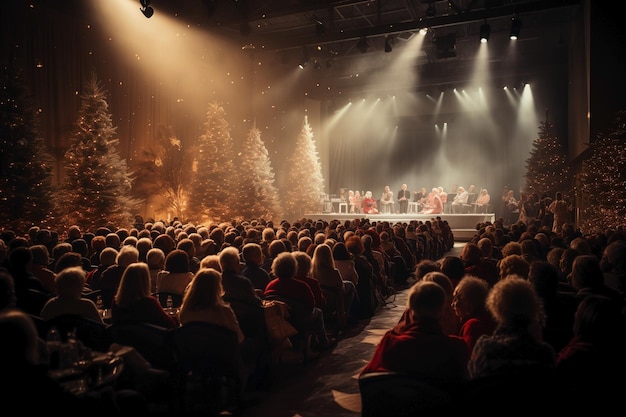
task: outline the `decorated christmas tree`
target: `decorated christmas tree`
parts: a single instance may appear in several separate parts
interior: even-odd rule
[[[130,227],[139,202],[131,197],[132,177],[125,160],[118,153],[118,141],[115,137],[116,132],[108,106],[106,93],[94,75],[86,84],[81,97],[81,103],[78,116],[64,161],[65,175],[59,200],[63,207],[62,220],[65,227],[75,224],[86,230],[94,231],[100,226]]]
[[[307,117],[305,115],[303,126],[295,144],[295,150],[288,160],[287,171],[288,169],[289,187],[284,193],[283,207],[286,217],[293,219],[300,219],[308,212],[320,212],[322,208],[322,200],[320,197],[324,192],[324,181],[322,173],[321,165],[313,136],[313,133]]]
[[[565,195],[569,194],[572,186],[569,167],[566,152],[560,140],[554,133],[554,126],[548,121],[543,121],[539,127],[539,137],[533,141],[533,148],[530,152],[530,156],[526,161],[526,191],[529,193],[537,193],[540,197],[544,194],[552,198],[558,190]]]
[[[242,191],[237,202],[239,208],[237,217],[244,219],[258,219],[275,220],[279,219],[281,214],[278,199],[278,192],[274,184],[274,174],[268,152],[261,138],[261,131],[254,126],[250,130],[240,152],[239,174],[236,180],[240,183],[236,187]]]
[[[232,220],[237,217],[237,208],[235,202],[239,191],[233,188],[236,179],[232,138],[230,134],[230,128],[226,120],[224,107],[216,103],[209,104],[204,125],[204,133],[199,138],[196,149],[196,158],[194,165],[188,203],[188,217],[198,223],[215,222],[219,223]]]
[[[4,67],[1,74],[0,106],[0,224],[19,233],[25,233],[30,226],[51,227],[55,223],[52,197],[54,188],[52,184],[52,174],[54,159],[46,150],[44,140],[38,135],[39,121],[36,108],[28,99],[27,89],[16,72]]]
[[[600,134],[590,146],[589,157],[584,160],[578,179],[577,193],[582,201],[580,228],[586,233],[602,232],[615,229],[626,224],[626,195],[624,191],[626,187],[626,112],[622,111],[617,114],[615,126],[606,133]]]
[[[144,200],[154,199],[156,195],[162,198],[164,203],[156,205],[156,211],[173,211],[174,215],[180,219],[186,218],[187,191],[191,178],[193,159],[193,148],[176,137],[169,128],[162,127],[158,130],[155,143],[149,148],[144,150],[141,161],[134,167],[137,178],[134,184],[133,192]]]

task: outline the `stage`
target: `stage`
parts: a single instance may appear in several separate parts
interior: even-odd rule
[[[334,220],[338,220],[343,222],[357,218],[366,218],[371,222],[375,222],[387,221],[393,224],[398,223],[407,223],[413,220],[424,221],[430,220],[435,217],[441,217],[441,219],[447,221],[450,226],[457,241],[468,241],[477,233],[476,224],[495,221],[495,213],[482,213],[460,214],[443,213],[438,215],[409,213],[405,214],[387,214],[383,213],[375,214],[343,213],[311,213],[305,214],[305,217],[315,220],[322,220],[328,222]]]

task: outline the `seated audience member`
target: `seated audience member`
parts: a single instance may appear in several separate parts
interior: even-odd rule
[[[500,280],[501,280],[508,276],[512,275],[516,275],[520,276],[525,279],[528,279],[529,270],[530,264],[520,255],[514,255],[516,254],[507,256],[500,260],[499,265],[500,276]]]
[[[354,300],[356,296],[356,288],[352,281],[344,280],[340,272],[335,266],[332,250],[329,245],[324,243],[317,246],[314,251],[311,264],[311,276],[317,280],[322,288],[336,289],[341,293],[343,298],[344,312],[347,316],[351,309]]]
[[[205,322],[226,328],[236,333],[239,343],[243,343],[244,337],[235,314],[231,307],[222,299],[223,293],[222,280],[221,273],[215,269],[207,268],[202,268],[195,274],[185,295],[179,313],[179,320],[181,325],[190,322],[198,321]]]
[[[445,274],[451,281],[455,288],[465,275],[465,266],[463,262],[460,257],[451,255],[447,255],[442,258],[439,262],[441,272]]]
[[[334,344],[334,340],[329,339],[327,335],[323,318],[323,314],[320,308],[315,307],[315,298],[308,284],[296,278],[297,270],[297,262],[291,252],[285,252],[278,255],[274,260],[272,267],[272,275],[275,277],[267,286],[264,293],[266,297],[278,296],[290,305],[289,320],[299,332],[306,333],[310,331],[313,333],[315,340],[315,346],[319,350],[324,350],[330,347]]]
[[[572,266],[572,270],[569,276],[572,287],[576,290],[576,294],[579,301],[592,294],[605,296],[611,299],[617,303],[623,308],[624,304],[624,298],[619,292],[614,289],[609,287],[604,284],[604,277],[600,265],[600,260],[594,255],[579,255],[574,260]]]
[[[626,296],[626,241],[622,240],[617,240],[610,243],[604,248],[600,262],[600,264],[604,277],[604,283],[609,287],[619,292],[623,297]]]
[[[571,406],[572,410],[593,409],[602,414],[609,414],[622,405],[623,399],[623,387],[619,382],[626,374],[626,361],[624,354],[626,335],[624,329],[624,316],[619,306],[608,298],[600,295],[589,295],[581,301],[575,313],[574,336],[558,353],[556,361],[556,370],[559,381],[564,387],[563,404]]]
[[[520,277],[510,276],[495,284],[487,297],[486,306],[496,322],[496,328],[493,334],[480,336],[475,345],[468,366],[471,378],[485,377],[495,375],[502,375],[533,370],[549,370],[554,368],[556,356],[554,349],[547,343],[542,341],[541,335],[544,316],[542,304],[531,283]]]
[[[110,247],[105,247],[101,252],[100,250],[99,260],[96,267],[89,272],[86,277],[86,283],[90,288],[95,289],[100,289],[100,282],[103,272],[110,266],[115,264],[118,253],[117,250]]]
[[[355,264],[353,259],[351,258],[350,254],[345,245],[345,243],[340,241],[335,244],[332,248],[332,252],[336,267],[340,272],[343,280],[351,281],[356,287],[358,284],[358,275],[355,268]]]
[[[55,289],[54,283],[55,273],[50,268],[51,264],[50,263],[49,251],[45,245],[40,244],[30,246],[29,249],[32,254],[31,272],[44,286],[47,292],[54,293]]]
[[[235,312],[241,328],[246,337],[261,340],[266,340],[267,334],[264,312],[261,298],[257,294],[250,280],[241,274],[241,266],[238,249],[231,246],[221,250],[219,254],[219,261],[222,272],[222,284],[224,291],[224,300],[229,303]]]
[[[165,267],[165,254],[161,249],[157,248],[150,248],[146,254],[146,262],[149,268],[150,274],[151,293],[154,294],[157,290],[157,279],[158,275]]]
[[[97,287],[92,285],[92,289],[100,289],[102,294],[103,302],[105,308],[111,308],[112,302],[120,284],[121,278],[125,270],[130,264],[138,262],[139,252],[134,246],[127,245],[120,248],[116,257],[116,263],[110,266],[103,271]]]
[[[315,298],[315,306],[323,310],[327,303],[327,300],[320,286],[320,284],[311,274],[311,257],[306,252],[300,251],[294,251],[293,255],[297,263],[297,269],[296,278],[303,281],[308,284]]]
[[[460,323],[459,336],[463,338],[467,344],[469,352],[472,352],[479,337],[485,334],[490,336],[495,329],[496,325],[493,318],[486,308],[486,300],[490,290],[489,286],[486,281],[476,277],[470,276],[465,276],[454,289],[452,307]]]
[[[498,281],[500,272],[496,264],[485,259],[482,251],[476,244],[469,242],[461,250],[460,256],[465,266],[465,274],[467,275],[476,276],[486,281],[491,288]]]
[[[71,314],[86,317],[96,321],[102,322],[101,316],[94,302],[87,298],[82,297],[85,284],[85,279],[86,273],[81,266],[76,266],[63,269],[56,275],[55,282],[56,296],[48,300],[42,309],[40,315],[42,319],[49,320],[61,315]]]
[[[255,289],[263,292],[271,279],[270,274],[266,270],[262,268],[263,262],[263,257],[262,248],[260,244],[252,242],[244,244],[241,253],[244,263],[241,273],[252,282]]]
[[[446,302],[442,319],[441,318],[442,328],[446,334],[458,334],[459,328],[459,320],[452,306],[454,289],[452,282],[446,275],[438,271],[434,271],[426,274],[422,279],[424,281],[433,281],[440,285],[446,291]]]
[[[135,321],[145,322],[166,328],[173,328],[178,326],[176,320],[166,313],[158,299],[151,295],[150,288],[150,274],[147,264],[141,262],[137,262],[129,265],[125,270],[123,274],[112,304],[112,322]]]
[[[447,299],[444,289],[435,282],[427,281],[420,281],[413,285],[409,290],[406,309],[407,313],[406,325],[387,331],[383,336],[368,364],[361,370],[360,375],[383,371],[392,371],[406,373],[420,377],[427,383],[442,387],[457,385],[467,380],[467,366],[469,354],[466,343],[459,336],[446,334],[441,327],[441,320],[443,316]]]
[[[156,286],[157,292],[164,292],[177,294],[182,297],[193,276],[189,266],[189,256],[187,252],[181,249],[174,249],[166,255],[165,262],[165,267],[161,272],[157,274],[157,284]]]

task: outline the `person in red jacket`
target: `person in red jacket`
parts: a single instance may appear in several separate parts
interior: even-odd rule
[[[426,382],[442,388],[459,384],[467,380],[468,376],[467,365],[469,358],[469,352],[466,344],[463,339],[455,335],[448,335],[444,333],[441,323],[445,303],[447,298],[444,289],[438,284],[431,281],[420,281],[412,286],[408,295],[406,323],[386,332],[382,338],[372,358],[359,374],[362,375],[374,372],[391,371],[402,372],[418,376]]]

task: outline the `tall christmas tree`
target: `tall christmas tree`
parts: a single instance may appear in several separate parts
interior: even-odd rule
[[[197,223],[210,221],[219,222],[229,221],[236,217],[237,208],[235,202],[239,191],[233,188],[235,181],[233,142],[230,132],[230,128],[226,120],[224,107],[216,103],[209,105],[204,125],[205,133],[200,136],[196,149],[197,149],[188,202],[188,214]]]
[[[539,137],[533,141],[533,148],[530,152],[530,156],[526,161],[526,191],[529,193],[535,192],[540,196],[545,195],[553,197],[558,190],[566,195],[570,192],[572,186],[570,176],[570,168],[568,164],[566,153],[560,139],[554,135],[554,126],[548,121],[543,121],[539,127]]]
[[[46,150],[44,140],[38,135],[39,121],[36,109],[28,99],[27,89],[18,74],[12,69],[4,67],[1,74],[0,104],[0,224],[19,233],[25,233],[30,226],[53,227],[55,221],[54,216],[52,174],[54,159]]]
[[[589,148],[590,156],[584,160],[581,171],[578,177],[578,185],[577,192],[582,202],[580,228],[586,233],[593,233],[616,229],[626,223],[626,196],[623,192],[626,188],[626,111],[620,111],[617,116],[615,125],[609,133],[599,135]]]
[[[65,158],[64,164],[66,177],[60,195],[60,201],[65,209],[62,219],[65,226],[75,224],[86,230],[94,230],[102,226],[129,227],[133,222],[133,212],[137,210],[138,201],[131,197],[132,177],[125,160],[121,158],[118,152],[118,139],[114,138],[116,132],[109,110],[105,91],[94,75],[85,85],[85,90],[81,95],[81,103],[78,116]]]
[[[268,152],[261,138],[261,132],[257,127],[251,128],[243,145],[240,155],[239,174],[236,180],[240,183],[236,187],[242,191],[237,205],[239,209],[238,216],[244,219],[263,218],[267,220],[277,220],[281,215],[278,200],[278,192],[274,184],[274,174]]]
[[[134,193],[146,200],[158,196],[162,197],[164,201],[162,205],[157,205],[157,211],[172,211],[180,219],[186,218],[187,189],[191,178],[193,159],[193,148],[176,137],[169,128],[162,127],[159,131],[154,145],[143,151],[142,159],[135,168],[137,179],[134,184]]]
[[[324,192],[324,180],[318,154],[311,127],[306,116],[305,117],[302,129],[296,141],[294,152],[288,160],[288,168],[289,187],[285,192],[283,207],[286,216],[293,219],[300,219],[308,212],[321,212],[322,199],[320,197]]]

